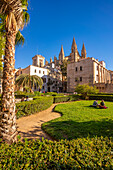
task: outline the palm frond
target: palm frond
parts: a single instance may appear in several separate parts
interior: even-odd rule
[[[18,29],[23,28],[23,23],[24,25],[23,20],[23,13],[22,4],[20,0],[1,0],[0,5],[0,13],[3,14],[7,15],[8,17],[6,18],[8,18],[6,22],[6,28],[9,29],[9,25],[10,25],[13,20],[14,22],[14,17],[18,28]]]
[[[15,81],[16,85],[16,86],[20,87],[18,86],[22,87],[26,87],[26,86],[31,88],[31,86],[34,87],[36,83],[37,87],[42,88],[43,82],[42,78],[36,75],[32,75],[32,76],[24,74],[23,74],[21,75],[16,78],[16,83]]]
[[[11,25],[12,27],[12,22],[14,27],[15,26],[17,30],[22,29],[23,29],[25,22],[26,24],[29,20],[29,14],[25,11],[27,11],[27,7],[28,5],[27,0],[1,0],[0,3],[0,14],[8,16],[6,18],[6,29],[10,29]]]
[[[25,41],[24,37],[23,36],[19,30],[16,35],[15,44],[18,45],[22,44],[23,45]]]

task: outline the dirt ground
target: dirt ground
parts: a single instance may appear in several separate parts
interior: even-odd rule
[[[53,110],[57,104],[53,104],[51,107],[45,110],[35,114],[25,117],[20,118],[17,120],[18,132],[20,136],[21,134],[21,139],[25,138],[32,139],[40,139],[41,141],[42,137],[45,139],[52,140],[52,138],[45,133],[41,128],[41,126],[43,123],[59,117],[61,116],[60,114],[53,111]]]

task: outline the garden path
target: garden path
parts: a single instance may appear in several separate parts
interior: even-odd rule
[[[43,123],[59,117],[62,115],[58,113],[53,111],[55,107],[58,103],[56,104],[54,104],[49,108],[45,110],[35,114],[25,117],[20,118],[17,120],[18,132],[19,134],[17,135],[21,135],[21,139],[25,138],[32,139],[39,139],[41,140],[43,136],[44,139],[53,140],[50,136],[45,133],[41,128],[41,126]]]

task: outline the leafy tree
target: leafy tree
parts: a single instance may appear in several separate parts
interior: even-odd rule
[[[65,58],[60,66],[62,74],[62,83],[63,91],[65,92],[66,91],[67,83],[67,64],[69,63]]]
[[[36,84],[37,88],[39,88],[37,87],[42,88],[43,82],[42,78],[36,75],[32,75],[22,74],[16,78],[16,85],[18,89],[21,87],[25,88],[28,87],[31,89],[32,89],[32,86],[34,88]]]
[[[98,88],[97,90],[95,86],[93,87],[94,86],[90,86],[86,84],[82,85],[78,84],[75,89],[75,92],[79,93],[77,94],[82,94],[83,96],[84,97],[85,97],[89,94],[93,94],[98,93]]]
[[[15,43],[17,34],[20,29],[23,29],[24,25],[28,22],[29,14],[27,14],[28,0],[1,0],[0,3],[0,23],[1,21],[0,32],[5,35],[3,35],[5,38],[5,54],[4,59],[3,78],[3,87],[2,102],[2,106],[0,122],[0,136],[5,142],[10,143],[14,142],[16,140],[17,130],[16,124],[15,105],[15,99],[14,95],[15,81],[15,67],[14,69],[15,63],[15,57],[14,59],[15,53]]]
[[[67,60],[63,60],[62,64],[60,66],[62,73],[62,77],[67,77],[67,64],[68,64]]]

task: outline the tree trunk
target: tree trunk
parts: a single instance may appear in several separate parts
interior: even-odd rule
[[[14,60],[15,52],[15,42],[16,32],[12,31],[13,32],[7,32],[6,34],[6,38],[5,55],[4,60],[3,77],[3,86],[2,103],[2,108],[0,116],[0,136],[3,140],[4,141],[10,144],[15,141],[16,141],[17,131],[16,123],[15,106],[14,85],[15,87],[15,58]]]

